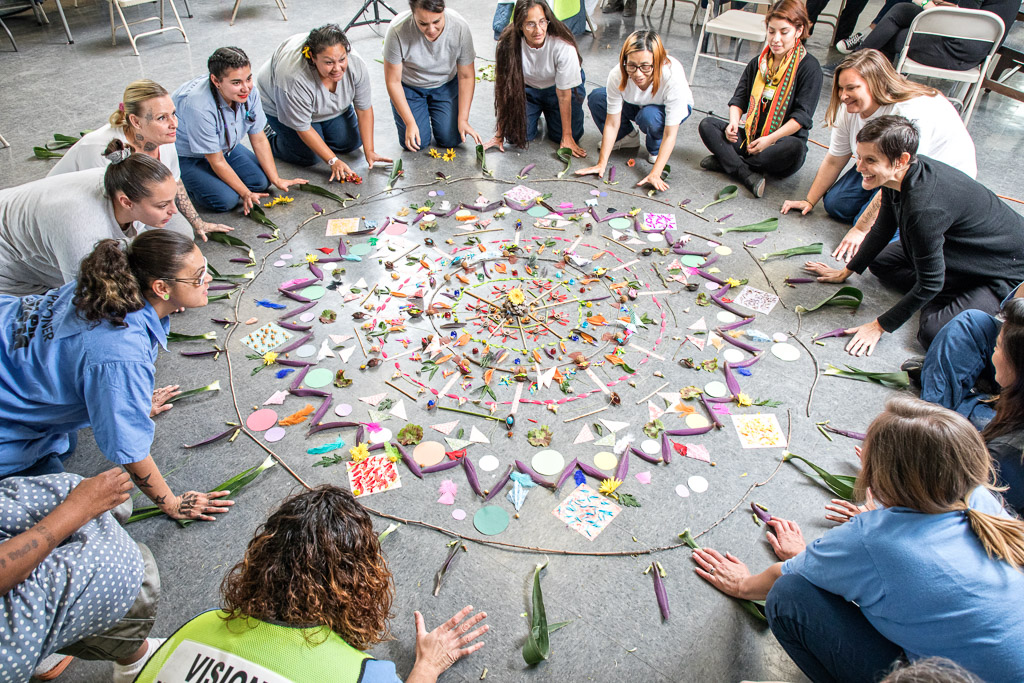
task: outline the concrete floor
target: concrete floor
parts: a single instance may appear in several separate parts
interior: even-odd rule
[[[455,666],[443,677],[449,681],[494,680],[695,681],[804,680],[766,629],[695,576],[686,549],[660,552],[673,616],[662,622],[645,569],[649,556],[601,557],[534,553],[472,543],[437,598],[432,597],[433,575],[445,556],[448,536],[407,524],[383,543],[397,585],[392,640],[372,650],[407,674],[414,659],[413,609],[419,609],[433,627],[468,603],[488,612],[485,649]],[[171,33],[142,40],[140,57],[133,56],[123,37],[115,48],[108,43],[106,3],[86,0],[65,9],[77,42],[68,47],[57,21],[40,29],[29,16],[6,19],[22,49],[0,55],[0,131],[13,145],[0,151],[0,188],[43,177],[50,163],[31,159],[31,149],[56,132],[68,133],[98,127],[117,103],[124,85],[138,77],[152,78],[170,89],[205,70],[206,55],[220,45],[239,45],[260,65],[283,38],[329,21],[345,23],[357,7],[293,0],[285,23],[270,1],[245,3],[233,28],[228,25],[230,3],[193,3],[194,18],[184,20],[190,43]],[[827,530],[822,507],[829,495],[788,465],[778,469],[779,449],[743,450],[727,418],[726,429],[691,439],[708,447],[716,466],[678,457],[669,465],[650,466],[633,457],[625,490],[636,495],[644,507],[626,510],[595,540],[589,543],[549,514],[570,489],[531,491],[518,519],[494,540],[541,548],[599,552],[632,551],[674,544],[683,528],[705,531],[701,544],[735,553],[759,571],[774,558],[746,508],[752,499],[801,524],[809,541]],[[404,153],[406,176],[392,195],[382,195],[386,170],[367,171],[360,156],[349,161],[367,180],[358,190],[366,201],[332,215],[382,220],[403,206],[424,202],[430,189],[444,189],[452,202],[499,197],[523,165],[537,163],[527,185],[553,194],[552,201],[583,204],[591,189],[614,190],[599,200],[599,211],[639,209],[675,213],[681,228],[710,238],[714,225],[673,207],[684,198],[701,207],[728,181],[697,169],[704,151],[695,130],[702,113],[696,112],[682,128],[672,160],[671,191],[651,200],[631,187],[648,169],[642,159],[630,170],[624,152],[615,153],[619,186],[548,181],[560,167],[551,144],[539,141],[526,151],[487,154],[497,180],[481,179],[469,147],[451,165]],[[217,605],[219,582],[271,508],[300,486],[279,466],[239,495],[233,511],[216,522],[183,530],[163,519],[129,526],[131,535],[152,547],[160,565],[164,591],[154,636],[166,636],[197,612]],[[798,361],[788,365],[769,354],[740,382],[751,396],[783,401],[774,411],[784,428],[792,423],[791,449],[837,472],[855,472],[854,442],[821,438],[813,423],[827,419],[839,427],[863,431],[891,392],[876,386],[822,376],[806,415],[815,369],[805,350]],[[180,447],[222,430],[224,422],[237,419],[230,391],[184,402],[159,419],[152,451],[175,492],[208,488],[266,457],[263,450],[247,437],[188,452]],[[470,446],[470,458],[495,453],[502,467],[480,477],[487,488],[514,458],[532,454],[524,436],[532,418],[555,429],[553,448],[588,461],[599,448],[571,443],[584,421],[562,422],[605,404],[598,396],[565,405],[556,416],[537,405],[520,405],[515,437],[507,440],[496,423],[452,413],[426,413],[423,396],[415,407],[406,399],[409,421],[425,426],[460,418],[459,427],[482,429],[492,444]],[[763,265],[786,303],[751,324],[761,331],[798,333],[804,344],[819,332],[871,319],[897,299],[869,276],[850,281],[866,293],[860,313],[823,310],[799,321],[791,309],[823,298],[832,288],[815,284],[785,289],[780,281],[799,272],[800,258]],[[373,509],[479,537],[470,520],[480,505],[457,469],[419,481],[402,469],[402,489],[363,499]],[[980,101],[970,128],[978,147],[979,179],[997,192],[1021,197],[1022,105],[991,94]],[[275,318],[253,299],[279,300],[277,284],[307,272],[271,266],[280,254],[302,255],[335,241],[322,237],[325,219],[317,218],[287,241],[263,245],[259,226],[238,214],[218,216],[254,247],[261,274],[239,298],[238,320]],[[658,8],[649,19],[596,14],[597,34],[580,39],[591,88],[602,84],[626,34],[644,24],[661,31],[671,52],[688,67],[695,43],[685,5],[671,22]],[[630,422],[626,432],[637,434],[647,418],[643,398],[667,381],[667,391],[720,378],[652,358],[629,384],[616,385],[623,404],[596,417]],[[760,202],[741,189],[740,197],[707,211],[713,217],[735,214],[722,225],[742,225],[775,215],[783,199],[803,197],[825,150],[812,144],[806,166],[789,180],[772,181]],[[532,567],[548,560],[543,582],[548,618],[572,623],[553,635],[550,661],[526,668],[520,651],[527,634]],[[240,340],[252,327],[240,326],[228,344],[241,416],[290,382],[267,371],[251,378]],[[216,379],[229,386],[228,359],[186,359],[174,345],[157,366],[157,383],[195,387]],[[846,229],[817,211],[805,218],[786,217],[757,253],[821,240],[830,251]],[[342,467],[314,468],[306,449],[327,442],[295,426],[274,448],[308,483],[347,483]],[[740,68],[703,62],[693,88],[698,110],[724,112]],[[684,291],[667,298],[673,312],[656,352],[671,360],[685,328],[703,314],[713,323],[716,309],[694,307],[695,294]],[[347,368],[357,385],[333,392],[336,401],[364,407],[356,398],[382,392],[402,398],[385,384],[392,366],[360,372],[358,350],[347,366],[328,358],[320,367]],[[873,357],[853,364],[887,372],[919,350],[914,339],[915,321],[884,340]],[[722,277],[748,278],[754,287],[771,289],[735,234],[721,238],[734,252],[718,261]],[[384,89],[376,87],[377,151],[397,158],[400,150]],[[234,304],[216,303],[172,320],[174,330],[194,334],[211,330],[210,317],[232,317]],[[490,5],[477,14],[466,1],[451,2],[477,29],[478,68],[491,56]],[[347,332],[358,301],[344,306],[335,291],[323,301],[341,314],[332,327],[314,323],[315,341]],[[299,193],[295,202],[268,211],[289,236],[310,213],[309,196]],[[492,131],[492,83],[480,82],[471,122],[486,139]],[[108,465],[85,432],[70,469],[90,476]],[[358,281],[392,283],[376,260],[347,265],[340,293]],[[363,27],[349,32],[355,48],[369,61],[379,56],[383,28]],[[470,514],[460,523],[435,501],[446,474],[460,486],[455,503]],[[107,680],[111,665],[76,661],[63,677],[78,681]],[[819,367],[849,361],[838,340],[812,347]],[[662,288],[648,262],[667,264],[670,258],[644,257],[630,272],[657,291]],[[680,499],[674,488],[696,473],[709,479],[709,492]],[[238,251],[211,243],[202,249],[223,272]],[[819,35],[809,45],[823,63],[837,59]],[[324,169],[284,170],[326,186]],[[466,180],[427,188],[437,169]],[[582,144],[596,158],[598,135],[590,121]],[[583,241],[608,247],[604,223]],[[488,239],[511,238],[513,216],[491,226],[505,229]],[[643,296],[637,308],[660,321],[660,311]],[[425,319],[409,328],[414,343],[430,329]],[[441,243],[455,223],[444,219],[434,239]],[[290,397],[279,412],[285,416],[305,403]],[[653,483],[642,487],[631,474],[650,471]],[[524,237],[550,237],[525,221]],[[689,346],[675,356],[714,357]],[[654,327],[638,338],[648,345],[660,336]],[[751,485],[773,476],[770,483],[743,499]],[[827,129],[816,127],[810,137],[827,143]],[[500,401],[510,401],[513,387],[498,387]],[[615,257],[627,262],[635,256],[615,247]],[[827,101],[827,87],[815,120],[821,122]],[[560,398],[561,394],[546,388],[536,398]],[[424,235],[414,228],[403,237],[418,242]],[[396,432],[402,422],[394,417],[384,425]],[[417,366],[405,357],[401,367],[411,373]],[[393,355],[403,349],[392,341],[386,348]],[[618,377],[599,367],[601,377]]]

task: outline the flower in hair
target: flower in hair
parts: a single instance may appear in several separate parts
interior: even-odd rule
[[[121,112],[123,112],[125,111],[125,107],[123,102],[120,102],[118,106],[118,110]]]
[[[312,60],[312,55],[309,46],[303,46],[302,50],[301,51],[303,56],[308,59]]]

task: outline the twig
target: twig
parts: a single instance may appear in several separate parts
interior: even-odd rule
[[[616,245],[624,248],[633,253],[636,253],[636,250],[633,248],[609,237],[605,235],[601,235],[602,238]]]
[[[798,342],[805,350],[811,358],[814,366],[814,379],[810,388],[806,406],[806,416],[810,418],[811,412],[811,405],[814,393],[819,377],[819,367],[816,358],[809,348],[800,338],[792,334],[790,336]]]
[[[759,268],[765,280],[778,298],[779,302],[784,308],[788,310],[788,307],[783,300],[777,288],[767,274],[758,258],[754,256],[749,247],[744,244],[744,249]]]
[[[610,406],[604,406],[604,407],[582,414],[578,416],[566,419],[562,422],[567,423],[580,419],[594,415],[608,409]]]
[[[389,381],[385,380],[384,383],[388,386],[392,388],[414,401],[418,399],[414,396],[413,396],[401,388],[394,384]]]
[[[362,352],[364,356],[364,359],[368,357],[363,343],[360,336],[358,329],[354,327],[353,330],[356,338],[360,346]]]
[[[635,405],[639,405],[650,398],[669,385],[669,382],[666,382],[646,396],[637,401]]]

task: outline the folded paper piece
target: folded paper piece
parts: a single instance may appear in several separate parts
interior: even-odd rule
[[[355,287],[360,289],[364,289],[368,288],[368,285],[364,278],[360,278],[355,285]]]
[[[286,391],[276,391],[273,395],[264,402],[263,405],[282,405],[285,399],[288,395]]]
[[[686,449],[685,456],[694,459],[699,460],[703,462],[710,463],[711,459],[706,446],[698,444],[689,444],[685,444]]]
[[[469,438],[469,442],[474,443],[489,444],[490,442],[488,438],[475,426],[473,426]]]
[[[576,445],[593,441],[595,438],[588,425],[584,424],[579,433],[575,439],[573,443]]]
[[[649,421],[653,421],[659,419],[666,411],[660,408],[659,408],[650,401],[648,401]]]
[[[612,432],[616,432],[629,426],[629,422],[613,421],[600,418],[600,422],[607,428]]]
[[[517,513],[524,502],[529,489],[535,487],[536,483],[531,479],[529,475],[517,472],[512,472],[510,477],[513,482],[513,487],[506,495],[507,499],[512,503]]]
[[[592,445],[597,446],[604,446],[613,447],[615,443],[615,437],[614,433],[609,433],[595,440]]]
[[[705,340],[695,336],[686,335],[686,341],[690,342],[700,350],[703,351],[705,344]]]
[[[466,439],[462,439],[451,437],[445,437],[445,440],[449,446],[452,451],[456,451],[464,448],[473,443],[472,441]]]
[[[451,433],[458,424],[460,420],[455,420],[450,422],[435,424],[437,425],[430,425],[431,428],[443,434],[447,435]]]
[[[316,360],[319,361],[329,357],[334,357],[334,354],[331,350],[329,346],[329,340],[325,339],[322,343],[316,357]]]
[[[651,483],[651,472],[640,472],[635,474],[635,478],[642,484],[646,485]]]
[[[350,359],[354,352],[355,348],[354,346],[352,347],[344,348],[338,350],[338,356],[343,363],[347,363]]]
[[[340,345],[346,341],[355,338],[351,335],[343,335],[332,334],[328,335],[331,342],[336,345]]]
[[[698,331],[707,331],[707,325],[704,317],[703,316],[694,323],[688,327],[688,329]]]
[[[408,420],[404,404],[404,399],[400,399],[396,405],[390,410],[390,415],[394,416],[402,420]]]
[[[372,406],[375,406],[388,396],[385,392],[373,395],[359,398],[360,401],[368,404]]]

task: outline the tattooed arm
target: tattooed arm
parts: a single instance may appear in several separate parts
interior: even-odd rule
[[[174,519],[193,519],[211,521],[215,518],[208,513],[226,513],[234,501],[222,500],[230,492],[224,491],[209,493],[189,491],[179,497],[174,496],[151,456],[147,456],[144,460],[124,465],[135,484],[166,514]]]
[[[128,493],[132,488],[128,474],[119,468],[113,468],[91,478],[82,480],[61,503],[39,522],[27,530],[0,544],[0,595],[5,595],[13,588],[28,578],[31,574],[58,545],[87,522],[128,499]]]
[[[177,192],[175,198],[175,202],[178,210],[193,228],[196,235],[202,238],[204,242],[208,240],[207,233],[212,232],[229,232],[234,229],[226,225],[208,222],[203,219],[193,205],[189,198],[181,179],[177,180]]]

